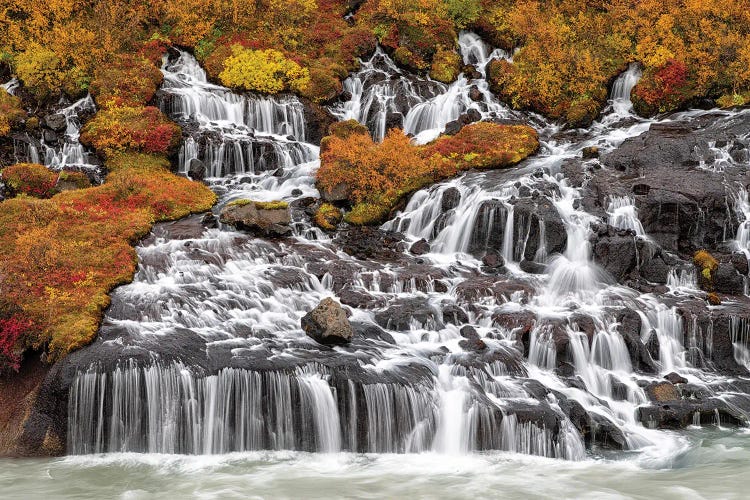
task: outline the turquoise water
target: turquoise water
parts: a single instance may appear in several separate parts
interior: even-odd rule
[[[290,452],[248,453],[211,456],[191,456],[140,454],[118,454],[50,459],[5,459],[0,461],[0,497],[6,499],[62,498],[68,499],[235,498],[501,498],[680,499],[745,499],[750,497],[750,433],[746,430],[694,430],[681,433],[677,449],[605,456],[574,462],[505,453],[454,455],[425,454],[408,455],[317,454]]]

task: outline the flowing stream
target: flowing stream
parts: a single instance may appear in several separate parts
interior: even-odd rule
[[[68,474],[77,482],[66,495],[85,489],[106,496],[146,497],[172,493],[211,496],[330,496],[345,487],[355,496],[430,496],[473,497],[497,489],[507,496],[574,497],[732,497],[739,487],[750,455],[747,432],[723,430],[718,408],[696,411],[688,433],[655,429],[638,413],[650,403],[645,387],[673,371],[721,400],[738,419],[746,418],[747,397],[730,389],[706,364],[705,331],[689,327],[672,304],[620,285],[594,262],[590,242],[594,225],[608,223],[645,249],[654,247],[630,195],[611,195],[601,215],[585,211],[581,192],[564,174],[563,164],[591,145],[606,153],[657,123],[633,116],[629,95],[641,72],[634,64],[615,82],[607,111],[590,129],[571,137],[554,124],[510,110],[490,94],[482,71],[490,59],[511,56],[489,48],[474,34],[462,32],[459,42],[464,62],[478,69],[449,85],[406,75],[380,50],[343,84],[351,98],[330,109],[338,119],[359,119],[380,140],[391,126],[401,126],[419,142],[429,142],[463,114],[486,120],[525,119],[540,131],[541,153],[510,170],[467,174],[420,191],[381,229],[401,232],[409,244],[425,239],[430,252],[388,261],[359,260],[341,251],[336,241],[307,223],[294,201],[318,194],[313,184],[319,149],[309,142],[304,105],[295,98],[239,95],[207,81],[205,73],[187,52],[165,62],[160,107],[188,131],[178,159],[183,173],[199,160],[222,205],[236,198],[292,201],[295,237],[277,241],[260,240],[224,227],[206,229],[191,221],[161,227],[137,248],[140,263],[134,283],[116,289],[96,347],[112,354],[78,370],[69,390],[67,459],[11,465],[41,483]],[[350,346],[321,347],[301,332],[300,318],[329,295],[347,303],[357,335]],[[635,334],[644,346],[658,342],[651,374],[637,368],[620,330],[624,309],[632,312],[642,325]],[[698,292],[693,271],[675,268],[669,273],[670,298]],[[732,324],[736,362],[749,366],[747,323]],[[487,274],[481,254],[496,252],[505,274]],[[747,222],[726,240],[748,253]],[[736,212],[749,213],[746,189],[735,194]],[[661,120],[687,123],[701,114],[696,110]],[[585,414],[591,433],[582,434],[574,413]],[[125,485],[120,475],[137,470],[140,479]],[[93,480],[106,472],[112,476],[106,487]],[[524,322],[507,322],[509,318],[532,318],[524,334]],[[705,484],[720,469],[722,484]],[[12,487],[33,491],[27,480]]]

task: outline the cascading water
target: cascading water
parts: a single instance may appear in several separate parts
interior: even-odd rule
[[[414,453],[429,451],[457,454],[480,450],[501,450],[575,460],[584,458],[592,442],[641,451],[645,456],[672,455],[680,446],[680,437],[645,427],[636,416],[651,409],[645,388],[672,370],[707,388],[715,376],[696,367],[691,354],[699,343],[685,344],[687,324],[676,308],[617,284],[594,262],[593,225],[600,224],[648,238],[631,196],[613,197],[597,216],[584,210],[581,190],[565,176],[564,164],[592,144],[607,152],[649,128],[650,122],[622,123],[608,115],[577,141],[561,139],[559,128],[548,124],[541,133],[542,152],[514,170],[467,174],[415,193],[401,213],[381,229],[403,232],[409,241],[427,240],[431,252],[416,259],[407,255],[388,262],[362,261],[341,252],[334,241],[296,237],[269,242],[224,229],[195,228],[195,219],[162,228],[137,248],[141,264],[133,283],[115,290],[97,347],[116,350],[118,360],[100,361],[76,372],[69,394],[68,451],[75,454],[127,451],[163,453],[212,454],[253,450],[297,450],[327,452]],[[187,52],[164,64],[165,84],[159,95],[162,109],[189,130],[180,153],[180,170],[188,172],[194,159],[203,163],[222,203],[242,196],[265,201],[317,195],[313,181],[318,149],[308,143],[304,111],[297,99],[239,95],[212,84]],[[486,119],[512,115],[489,95],[485,79],[460,79],[449,86],[404,75],[380,49],[344,85],[352,98],[332,109],[339,119],[356,119],[368,126],[377,140],[398,120],[421,142],[437,135],[449,122],[473,107]],[[351,345],[322,348],[300,330],[300,317],[331,295],[349,307],[356,335]],[[459,42],[464,61],[482,71],[488,59],[508,56],[488,49],[474,34],[462,33]],[[613,90],[614,116],[626,109],[637,73],[633,66]],[[655,345],[652,372],[644,372],[633,360],[632,350],[644,351]],[[747,325],[733,328],[737,360],[746,362]],[[688,276],[673,275],[670,285],[687,291]],[[634,317],[639,326],[628,337],[624,325]]]

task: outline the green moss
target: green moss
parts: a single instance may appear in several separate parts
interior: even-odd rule
[[[227,204],[228,207],[240,207],[245,206],[250,204],[254,204],[255,208],[259,210],[280,210],[288,208],[288,203],[280,200],[264,202],[262,201],[256,201],[248,199],[237,199],[232,201]]]
[[[321,228],[328,231],[334,231],[342,219],[341,211],[336,207],[329,203],[323,203],[316,212],[314,218],[314,222]]]
[[[457,79],[461,70],[461,57],[453,50],[440,49],[435,55],[430,70],[430,78],[447,84],[451,83]]]
[[[119,152],[114,154],[107,160],[106,165],[109,171],[118,171],[123,169],[135,167],[146,170],[161,170],[170,168],[170,162],[165,156],[143,153],[139,153],[128,151],[126,152]]]
[[[378,224],[387,217],[390,212],[390,206],[385,204],[377,204],[364,202],[355,205],[350,212],[345,215],[344,220],[349,223],[355,225],[373,225]]]
[[[255,208],[259,210],[283,210],[288,209],[289,205],[286,201],[277,200],[275,201],[270,201],[266,202],[256,201],[255,204]]]

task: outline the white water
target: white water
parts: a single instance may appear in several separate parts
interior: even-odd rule
[[[138,248],[140,267],[133,283],[116,290],[102,335],[107,346],[125,346],[122,353],[171,352],[199,361],[146,358],[113,366],[93,366],[79,373],[70,392],[68,445],[70,453],[135,452],[167,454],[219,454],[218,464],[235,452],[277,450],[251,460],[282,475],[289,461],[317,470],[315,464],[330,464],[343,471],[333,479],[367,477],[368,466],[382,474],[395,463],[416,468],[423,478],[434,462],[471,463],[495,474],[531,459],[473,452],[495,450],[577,461],[591,457],[584,438],[561,407],[572,400],[589,414],[619,431],[639,466],[669,467],[689,448],[683,434],[646,428],[635,418],[638,408],[649,404],[642,385],[659,377],[635,372],[613,308],[636,309],[642,321],[640,336],[645,345],[652,334],[659,340],[658,370],[663,374],[676,371],[700,385],[716,378],[695,368],[685,346],[683,320],[672,307],[609,282],[591,258],[591,223],[604,221],[582,210],[579,193],[558,170],[561,163],[593,144],[605,152],[648,129],[650,121],[634,121],[623,101],[629,81],[616,84],[610,113],[594,126],[590,135],[575,143],[558,140],[556,126],[544,125],[541,153],[511,173],[472,173],[420,191],[384,229],[401,230],[410,240],[427,239],[432,248],[417,271],[398,263],[358,261],[328,241],[313,241],[300,236],[280,242],[261,241],[222,228],[171,240],[161,233]],[[318,148],[305,142],[304,117],[296,99],[240,96],[206,82],[205,74],[187,53],[164,65],[163,109],[176,119],[197,126],[181,150],[181,169],[186,170],[191,159],[201,158],[223,202],[240,197],[293,200],[293,188],[313,196]],[[383,136],[389,113],[401,112],[419,141],[435,135],[468,106],[476,106],[484,118],[511,113],[482,91],[487,82],[459,80],[450,86],[403,77],[382,52],[378,53],[344,84],[353,98],[334,110],[341,119],[353,118],[367,124],[377,139]],[[381,304],[374,308],[350,307],[352,322],[383,325],[394,341],[362,337],[355,346],[321,349],[300,330],[300,318],[325,297],[362,292]],[[546,240],[551,231],[540,218],[535,227],[516,206],[524,191],[538,190],[562,221],[567,244],[555,254]],[[505,259],[510,278],[529,287],[504,294],[491,288],[507,280],[493,276],[475,292],[472,280],[484,277],[475,249],[496,248]],[[447,304],[461,306],[487,348],[481,355],[461,346],[459,327],[446,321],[441,309]],[[612,198],[606,222],[645,237],[631,198]],[[533,318],[524,360],[519,333],[494,322],[495,315],[525,312]],[[464,32],[459,42],[466,63],[480,63],[492,57],[476,37]],[[541,236],[532,260],[547,266],[544,274],[530,275],[520,269],[533,230]],[[406,326],[384,305],[421,300],[428,317],[410,313]],[[747,328],[737,326],[734,341],[739,361],[746,361]],[[484,96],[481,104],[466,101],[469,84],[476,84]],[[556,371],[564,356],[580,384]],[[449,189],[459,193],[454,206],[445,213],[441,206]],[[593,320],[590,337],[576,322],[576,313]],[[670,286],[688,286],[689,278],[674,276]],[[316,451],[321,455],[283,454],[283,450]],[[408,458],[392,461],[388,453],[410,453]],[[517,491],[535,492],[534,486],[523,481]],[[90,459],[112,461],[121,454]],[[569,345],[558,354],[561,338]],[[270,164],[284,169],[278,177]],[[535,383],[546,391],[536,396]],[[621,466],[606,463],[606,472]]]

